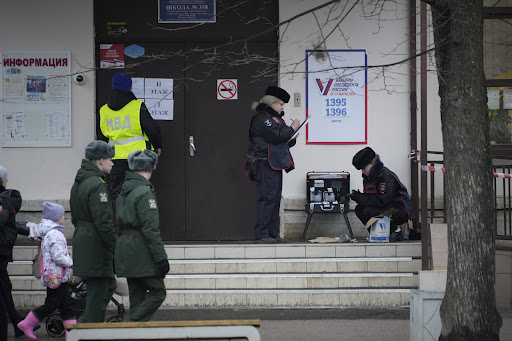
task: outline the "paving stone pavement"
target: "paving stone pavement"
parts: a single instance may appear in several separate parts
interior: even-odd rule
[[[409,341],[409,308],[404,308],[380,309],[269,309],[262,310],[248,309],[198,309],[178,310],[170,309],[160,310],[153,320],[210,320],[233,319],[251,319],[256,318],[261,320],[261,326],[259,330],[262,341],[320,341],[347,340]],[[503,318],[503,325],[500,331],[500,340],[512,340],[512,311],[499,311]],[[56,341],[65,339],[50,337],[46,332],[43,325],[36,335],[40,341]],[[9,333],[8,340],[24,341],[29,339],[25,337],[14,338],[12,326],[9,325]],[[107,317],[114,313],[108,312]]]

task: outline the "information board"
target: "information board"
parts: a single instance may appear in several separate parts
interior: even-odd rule
[[[366,66],[367,60],[365,50],[306,50],[306,116],[311,116],[306,129],[306,144],[367,144],[367,91],[366,87],[367,77]]]
[[[2,147],[64,147],[71,146],[71,97],[70,88],[71,70],[70,52],[21,52],[19,53],[2,53],[1,84],[1,130]]]

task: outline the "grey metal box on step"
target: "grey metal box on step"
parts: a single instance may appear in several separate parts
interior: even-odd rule
[[[306,236],[313,214],[316,213],[342,213],[351,238],[354,239],[353,233],[351,227],[347,214],[349,210],[350,174],[344,171],[339,172],[308,172],[306,180],[306,195],[307,199],[306,210],[308,216],[301,240],[306,240]]]

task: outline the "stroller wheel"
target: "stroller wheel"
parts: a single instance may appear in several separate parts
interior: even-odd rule
[[[107,323],[112,323],[123,322],[123,321],[120,317],[116,315],[117,316],[112,316],[107,319]]]
[[[59,313],[52,313],[46,320],[46,329],[48,334],[53,337],[60,337],[64,335],[65,333],[65,329],[63,325],[63,321]]]

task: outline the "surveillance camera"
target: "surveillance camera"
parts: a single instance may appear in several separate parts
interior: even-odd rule
[[[75,83],[79,84],[80,85],[84,84],[86,80],[85,76],[82,74],[76,74],[75,76],[74,74],[74,79]]]

